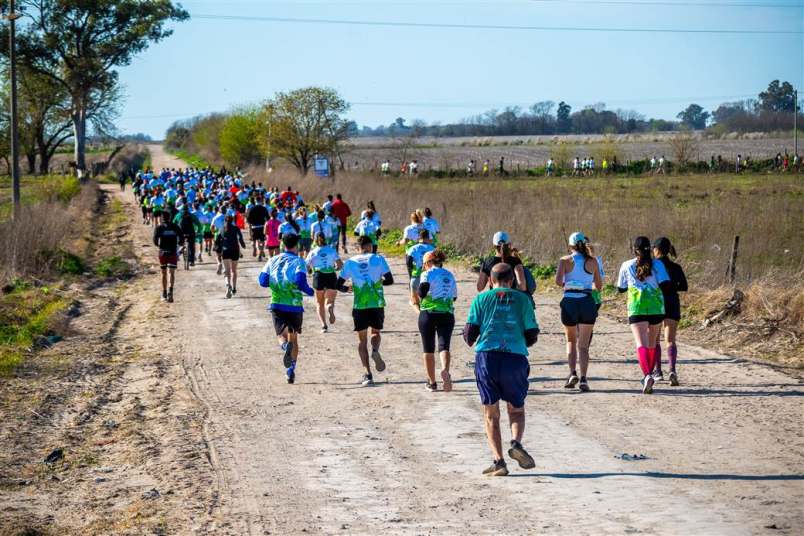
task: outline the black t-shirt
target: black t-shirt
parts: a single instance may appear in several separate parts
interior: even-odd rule
[[[256,227],[260,227],[264,226],[269,217],[268,211],[266,207],[262,205],[255,205],[248,210],[247,221],[251,226]]]
[[[178,250],[178,246],[183,234],[180,228],[175,224],[171,222],[166,223],[162,223],[155,228],[153,241],[160,251],[164,251],[173,254]]]
[[[481,272],[490,277],[492,268],[497,264],[503,262],[502,258],[498,256],[486,258],[481,267]],[[507,263],[513,270],[517,266],[522,264],[521,260],[517,257],[512,256],[507,258]],[[518,288],[518,283],[516,277],[516,273],[515,271],[512,286],[512,288]]]
[[[669,288],[663,287],[662,290],[665,295],[677,294],[679,292],[686,292],[688,289],[688,284],[683,270],[680,265],[674,262],[667,257],[663,257],[659,259],[664,265],[670,279],[671,284]]]

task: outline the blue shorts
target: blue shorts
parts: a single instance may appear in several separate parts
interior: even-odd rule
[[[493,405],[502,399],[516,408],[523,407],[528,392],[530,367],[526,355],[503,352],[491,351],[489,352],[478,352],[475,357],[475,377],[481,400],[483,405]]]

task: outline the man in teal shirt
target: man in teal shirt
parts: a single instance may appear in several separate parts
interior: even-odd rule
[[[472,303],[463,334],[464,339],[469,346],[476,345],[475,370],[476,382],[484,408],[485,432],[494,457],[493,464],[482,472],[488,476],[506,476],[508,472],[503,456],[500,423],[499,400],[506,401],[512,435],[511,446],[507,454],[519,463],[521,468],[528,469],[535,467],[534,460],[521,445],[525,424],[524,405],[528,390],[530,369],[527,357],[527,349],[537,341],[539,329],[532,306],[527,294],[511,287],[514,277],[513,269],[507,263],[499,263],[491,269],[492,288],[476,296]]]

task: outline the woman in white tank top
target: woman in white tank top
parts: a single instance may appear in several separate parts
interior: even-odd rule
[[[590,391],[587,376],[589,360],[589,347],[598,308],[593,297],[593,291],[602,289],[602,280],[598,261],[588,252],[587,239],[580,231],[569,236],[568,244],[571,254],[560,259],[556,275],[556,284],[564,289],[564,296],[561,302],[561,321],[565,328],[567,355],[570,374],[564,388],[571,389],[577,385],[582,392]],[[576,368],[578,360],[580,367],[580,377]]]

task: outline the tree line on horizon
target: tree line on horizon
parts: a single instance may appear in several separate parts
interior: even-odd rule
[[[672,131],[683,129],[699,130],[710,129],[721,134],[728,132],[769,132],[793,129],[794,89],[790,83],[774,80],[754,99],[723,103],[710,112],[694,102],[677,114],[676,121],[660,119],[647,119],[637,111],[624,109],[608,110],[604,103],[597,103],[573,112],[571,106],[565,102],[540,101],[525,109],[518,106],[509,106],[502,110],[494,109],[450,124],[428,123],[416,119],[409,124],[404,118],[398,117],[391,123],[373,128],[350,121],[347,126],[350,137],[395,137],[412,135],[439,137],[531,135],[586,134],[621,134]]]

